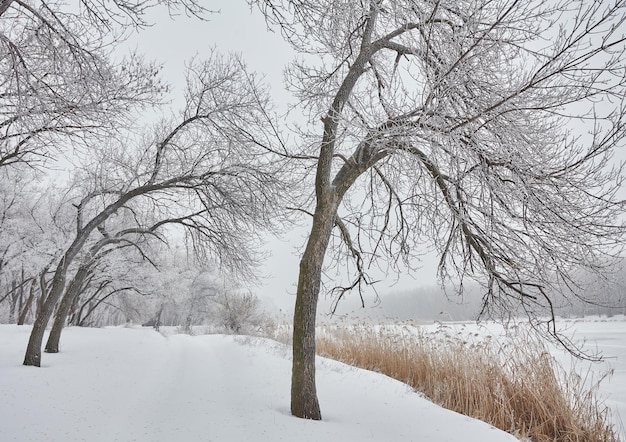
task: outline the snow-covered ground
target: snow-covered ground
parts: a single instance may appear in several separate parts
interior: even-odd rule
[[[166,338],[150,329],[126,328],[89,329],[71,328],[64,332],[61,354],[43,354],[43,368],[23,367],[21,363],[30,327],[0,326],[0,441],[60,441],[315,441],[474,441],[495,442],[516,441],[513,437],[486,424],[438,407],[400,383],[382,375],[358,369],[328,359],[319,359],[317,369],[318,389],[324,421],[314,422],[293,418],[289,412],[290,361],[288,349],[270,340],[217,335],[207,336],[174,335]],[[616,321],[583,321],[571,323],[579,337],[595,342],[616,372],[601,388],[609,405],[626,413],[626,320]],[[607,366],[595,366],[594,370],[603,371]]]
[[[387,377],[321,358],[318,364],[318,391],[324,419],[321,423],[293,418],[289,412],[290,361],[285,348],[271,341],[218,335],[196,336],[177,335],[166,338],[149,329],[87,329],[71,328],[65,331],[62,353],[52,355],[44,354],[42,368],[20,366],[29,331],[28,327],[0,326],[0,441],[44,441],[49,442],[90,441],[125,441],[331,441],[472,441],[493,442],[516,441],[513,437],[484,423],[443,409],[424,399],[404,385]]]

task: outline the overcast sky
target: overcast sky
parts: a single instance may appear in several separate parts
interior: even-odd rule
[[[147,57],[164,63],[164,74],[166,79],[181,90],[184,79],[183,72],[185,64],[192,56],[201,57],[214,47],[223,53],[234,52],[242,54],[248,66],[252,70],[266,75],[266,81],[270,83],[279,101],[285,101],[288,96],[282,90],[283,69],[292,57],[293,53],[288,45],[284,42],[279,33],[269,32],[261,14],[255,10],[251,11],[244,0],[203,0],[202,5],[218,13],[207,16],[208,21],[201,21],[196,18],[190,18],[182,14],[173,18],[169,17],[165,8],[155,9],[148,18],[155,23],[152,27],[142,30],[124,45],[136,49]]]

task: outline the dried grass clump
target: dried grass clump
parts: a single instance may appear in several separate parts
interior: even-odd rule
[[[469,342],[459,335],[453,335],[444,328],[434,333],[427,334],[417,329],[391,329],[354,326],[327,329],[318,334],[317,350],[320,355],[363,368],[379,372],[406,383],[433,401],[449,409],[481,420],[521,438],[529,438],[534,442],[614,442],[619,440],[610,418],[610,412],[596,397],[597,384],[591,386],[575,373],[567,374],[547,351],[542,342],[528,334],[521,334],[504,345],[490,338]]]

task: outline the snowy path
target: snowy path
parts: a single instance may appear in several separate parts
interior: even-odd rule
[[[329,360],[320,360],[318,366],[318,390],[325,421],[314,422],[293,418],[288,411],[289,397],[290,363],[284,348],[272,341],[221,336],[172,336],[167,339],[152,331],[140,329],[110,329],[98,330],[73,328],[66,330],[61,354],[44,355],[44,367],[39,369],[20,365],[29,330],[23,327],[0,325],[0,441],[92,442],[167,441],[303,441],[427,441],[434,442],[455,441],[510,442],[516,439],[483,423],[443,409],[423,399],[400,383],[378,374],[357,369]]]
[[[268,385],[275,384],[276,373],[258,373],[262,367],[255,367],[255,357],[242,346],[233,342],[233,337],[191,337],[183,335],[168,337],[162,359],[157,361],[151,373],[143,377],[132,393],[129,404],[118,410],[111,423],[109,434],[102,436],[101,441],[143,440],[147,441],[166,440],[213,441],[224,440],[219,436],[225,433],[237,438],[232,440],[264,440],[262,428],[268,426],[267,413],[277,414],[280,419],[285,416],[278,408],[281,395],[267,389]],[[273,407],[272,396],[276,397],[276,407]],[[259,403],[266,405],[266,409],[259,409]],[[268,433],[267,440],[272,440],[272,436]],[[285,380],[289,379],[285,371]],[[286,381],[284,387],[288,388]]]

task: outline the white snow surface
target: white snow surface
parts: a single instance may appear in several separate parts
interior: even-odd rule
[[[150,329],[128,328],[87,329],[71,327],[63,332],[61,354],[43,354],[41,368],[21,366],[23,355],[31,327],[0,325],[0,441],[92,442],[135,441],[343,441],[425,441],[434,442],[455,441],[507,442],[517,439],[480,421],[444,409],[428,401],[405,385],[382,375],[321,358],[317,361],[317,385],[324,421],[309,421],[292,417],[289,412],[290,350],[270,340],[219,335],[194,336],[174,335],[167,338]]]
[[[517,439],[480,421],[463,416],[435,405],[405,385],[388,377],[322,358],[317,361],[317,386],[324,421],[316,422],[294,418],[289,413],[290,349],[268,339],[217,335],[174,335],[166,337],[148,328],[65,329],[60,354],[43,354],[42,368],[21,366],[23,354],[30,332],[29,326],[0,325],[0,442],[21,441],[71,442],[158,441],[188,442],[201,441],[424,441],[435,442],[450,441],[513,442]],[[601,383],[598,391],[615,414],[615,423],[624,435],[621,419],[626,414],[626,320],[623,316],[609,320],[598,318],[560,322],[578,339],[599,350],[608,359],[599,364],[576,363],[572,369],[583,373],[588,369],[599,375],[612,369],[613,375]],[[485,326],[463,323],[445,325],[456,332],[477,336],[502,332],[502,327],[495,324]],[[555,355],[566,368],[570,357],[556,349]]]

